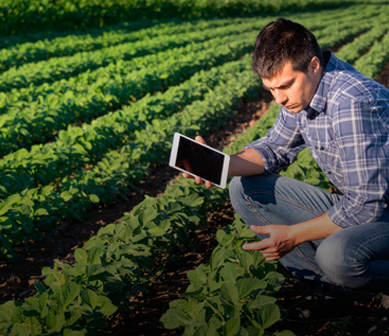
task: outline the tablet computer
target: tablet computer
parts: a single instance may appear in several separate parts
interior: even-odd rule
[[[188,137],[175,132],[170,155],[169,164],[172,167],[193,176],[199,176],[203,181],[207,180],[216,186],[224,189],[226,186],[230,159],[229,155],[215,149],[207,145],[202,144]]]

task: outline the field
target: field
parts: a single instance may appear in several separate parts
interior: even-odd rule
[[[276,262],[265,262],[261,254],[241,250],[242,244],[257,238],[234,213],[229,203],[227,190],[207,189],[181,177],[167,165],[173,132],[180,132],[189,136],[202,135],[210,145],[231,154],[265,133],[272,126],[279,109],[251,69],[251,53],[256,35],[263,26],[280,16],[300,22],[313,31],[323,50],[329,49],[366,75],[389,86],[389,5],[382,2],[293,1],[253,2],[250,13],[238,0],[219,4],[219,16],[215,16],[216,2],[203,0],[201,8],[167,0],[157,2],[150,12],[140,0],[136,10],[119,1],[116,8],[117,20],[109,12],[109,2],[95,1],[98,11],[80,0],[77,17],[74,8],[61,1],[46,7],[13,6],[16,2],[8,2],[0,16],[13,14],[0,31],[0,197],[0,335],[11,335],[210,335],[362,335],[374,316],[377,300],[373,293],[359,293],[358,313],[341,321],[302,326],[285,322],[285,309],[296,301],[305,287],[289,277]],[[328,189],[334,188],[320,171],[309,152],[303,151],[298,158],[283,174]],[[32,19],[41,15],[39,23]]]

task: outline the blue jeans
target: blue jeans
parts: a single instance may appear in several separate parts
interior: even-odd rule
[[[373,291],[389,292],[389,210],[386,209],[383,216],[377,222],[360,225],[341,230],[324,239],[302,243],[284,257],[279,260],[287,270],[298,277],[310,280],[315,280],[348,288],[361,288]],[[341,199],[341,195],[330,193],[306,183],[280,175],[271,174],[246,177],[236,177],[231,181],[229,189],[232,204],[235,210],[248,225],[263,225],[276,224],[291,225],[305,221],[323,214],[335,203]],[[258,234],[259,239],[265,239],[267,235]]]

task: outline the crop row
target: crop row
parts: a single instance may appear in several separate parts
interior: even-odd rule
[[[0,238],[1,248],[0,253],[4,256],[10,256],[13,244],[19,241],[39,238],[43,230],[50,228],[54,223],[82,214],[94,202],[109,202],[113,197],[128,189],[128,186],[144,177],[151,163],[166,162],[173,134],[175,130],[188,135],[193,135],[199,131],[205,132],[209,129],[219,127],[234,111],[232,107],[242,99],[260,90],[261,82],[255,77],[251,76],[251,71],[243,71],[217,86],[200,100],[188,105],[183,111],[163,120],[156,119],[151,123],[147,123],[143,129],[135,132],[134,141],[117,151],[108,152],[92,169],[82,170],[64,178],[55,185],[48,185],[41,188],[32,188],[8,197],[0,206]]]
[[[28,63],[41,61],[56,57],[70,56],[82,52],[89,52],[126,43],[144,40],[152,41],[156,37],[160,37],[164,35],[173,35],[221,27],[231,25],[237,25],[245,22],[258,21],[258,18],[236,18],[220,19],[209,20],[195,20],[180,23],[176,20],[171,22],[158,23],[151,27],[147,27],[151,22],[142,23],[145,21],[125,23],[112,27],[97,30],[81,31],[78,35],[74,33],[69,36],[47,39],[47,33],[34,36],[39,41],[22,43],[22,40],[16,45],[1,49],[0,52],[0,70],[5,71],[12,67],[17,67]],[[330,10],[321,12],[321,20],[316,22],[317,25],[324,24],[328,19],[333,20],[344,19],[357,13],[365,11],[365,7],[357,6],[350,8],[346,8],[342,10]],[[301,20],[306,19],[307,14],[301,14],[295,17]],[[369,6],[368,8],[375,8],[375,6]]]
[[[389,25],[384,22],[379,21],[379,24],[374,27],[364,34],[359,37],[355,39],[350,43],[342,48],[337,54],[337,58],[338,57],[348,63],[352,64],[364,53],[369,50],[369,49],[374,42],[382,40],[381,39],[389,29]]]
[[[110,47],[88,52],[78,53],[70,57],[57,57],[44,61],[32,64],[27,64],[20,67],[11,69],[0,76],[0,91],[7,91],[13,89],[54,82],[58,80],[73,77],[81,73],[103,67],[122,60],[127,61],[137,57],[141,57],[167,50],[201,42],[234,34],[242,34],[245,32],[259,30],[269,18],[259,20],[248,20],[238,24],[233,21],[231,24],[204,30],[198,29],[192,31],[174,34],[169,36],[164,35],[160,35],[156,37],[123,43]]]
[[[234,0],[213,2],[213,0],[197,1],[171,0],[159,0],[151,3],[147,0],[119,1],[114,2],[101,0],[91,3],[79,0],[69,3],[64,0],[59,0],[52,3],[43,0],[25,1],[3,1],[3,5],[0,9],[1,35],[6,35],[29,31],[62,30],[77,29],[87,27],[101,27],[108,24],[115,24],[120,21],[127,20],[139,20],[155,18],[161,19],[166,18],[224,17],[239,16],[249,16],[279,13],[283,11],[302,11],[312,9],[336,8],[346,3],[353,4],[358,1],[349,0],[345,1],[335,0],[264,0],[260,2],[253,0]]]
[[[90,123],[79,126],[69,126],[67,130],[61,130],[56,140],[47,144],[35,145],[29,151],[22,149],[8,155],[0,160],[0,179],[1,199],[14,193],[40,185],[46,185],[53,182],[57,179],[69,175],[73,172],[81,169],[88,165],[93,165],[103,157],[108,151],[120,148],[135,138],[135,130],[140,130],[153,120],[158,119],[164,119],[179,111],[196,100],[201,100],[208,92],[213,90],[221,83],[225,82],[233,76],[241,72],[250,70],[250,59],[247,55],[244,59],[226,63],[207,71],[199,71],[188,80],[177,86],[172,86],[163,93],[159,92],[155,95],[148,95],[128,106],[122,109],[97,118]]]
[[[384,65],[385,66],[389,59],[389,33],[386,33],[384,37],[383,37],[381,41],[376,41],[368,52],[355,62],[354,66],[361,72],[365,75],[371,78],[377,78]]]
[[[251,49],[252,33],[240,35],[238,41],[235,36],[230,36],[192,45],[182,48],[143,57],[136,58],[139,64],[135,67],[135,60],[126,62],[119,62],[110,67],[110,71],[99,71],[100,76],[87,74],[83,75],[82,81],[74,81],[74,88],[70,89],[64,93],[60,92],[51,94],[41,102],[33,102],[27,107],[20,111],[17,107],[7,114],[0,116],[0,154],[6,154],[13,150],[30,145],[34,142],[46,142],[45,140],[52,137],[61,129],[65,129],[67,125],[82,121],[86,122],[112,109],[116,109],[126,102],[138,100],[148,93],[157,92],[177,84],[203,69],[208,69],[222,62],[234,60],[242,56]],[[134,70],[128,71],[129,67]]]
[[[3,72],[13,67],[18,67],[24,64],[48,60],[53,57],[57,58],[67,56],[71,56],[77,53],[94,51],[126,43],[144,40],[148,40],[165,35],[171,35],[187,33],[193,31],[199,31],[207,29],[217,28],[224,25],[233,24],[238,24],[248,19],[237,18],[235,19],[195,20],[187,22],[181,22],[177,20],[170,20],[165,22],[161,20],[153,22],[149,21],[128,22],[102,29],[93,29],[64,36],[49,38],[47,32],[34,35],[34,42],[12,41],[13,37],[9,37],[9,47],[4,46],[0,51],[0,70]]]

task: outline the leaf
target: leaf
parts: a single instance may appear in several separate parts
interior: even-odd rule
[[[73,195],[68,191],[65,191],[61,193],[60,196],[64,201],[64,202],[68,202],[71,198],[72,200]]]
[[[213,269],[213,270],[218,267],[221,261],[222,261],[226,251],[227,250],[223,247],[218,250],[216,250],[213,252],[211,257],[210,260],[211,269]]]
[[[99,199],[98,195],[94,194],[90,194],[89,197],[90,201],[93,203],[99,203],[100,201],[100,197]]]
[[[99,247],[95,246],[96,247],[92,247],[88,252],[88,259],[87,257],[88,263],[89,263],[93,265],[101,264],[101,258],[103,254],[103,250]]]
[[[46,292],[46,288],[45,287],[42,283],[37,280],[34,280],[34,285],[40,295],[41,295]]]
[[[116,310],[119,308],[113,304],[109,298],[103,296],[99,296],[98,299],[98,300],[100,307],[100,312],[105,316],[109,316],[116,312]]]
[[[49,213],[46,209],[42,208],[37,209],[34,213],[34,216],[45,216],[49,215]]]
[[[60,296],[62,304],[66,307],[74,301],[80,293],[80,288],[76,283],[72,282],[68,282],[64,284],[63,284],[60,289]]]
[[[167,312],[166,314],[161,317],[160,321],[164,327],[164,328],[169,329],[173,329],[189,324],[190,320],[188,316],[185,314],[181,308],[170,308]]]
[[[238,289],[239,294],[239,298],[241,299],[249,295],[254,291],[261,288],[263,289],[267,287],[267,283],[264,281],[259,279],[251,278],[242,278],[237,281],[236,285]]]
[[[260,308],[258,312],[258,319],[261,323],[262,327],[265,329],[269,327],[281,319],[281,314],[280,310],[278,306],[274,304],[269,304]]]
[[[205,272],[199,267],[195,268],[197,269],[192,270],[187,273],[187,276],[191,283],[193,283],[199,286],[203,286],[206,284],[207,280],[207,276]]]
[[[149,234],[150,234],[155,237],[159,237],[164,235],[165,233],[165,229],[164,231],[161,227],[157,226],[155,226],[147,230]]]
[[[223,336],[234,336],[238,334],[240,327],[240,318],[238,317],[234,318],[233,318],[227,321],[224,326],[224,331]]]
[[[29,336],[30,334],[30,333],[26,325],[27,324],[21,323],[16,323],[15,325],[14,323],[11,333],[8,335],[13,336]]]
[[[256,309],[260,308],[265,305],[270,304],[274,304],[277,300],[276,298],[268,296],[263,295],[259,295],[253,300],[249,302],[248,307],[250,309]]]
[[[158,215],[158,212],[153,208],[147,208],[147,209],[141,212],[138,217],[139,217],[139,219],[140,223],[145,224],[147,225],[148,223],[153,221]]]
[[[229,282],[235,284],[236,282],[237,274],[237,270],[234,264],[229,262],[224,266],[220,272],[220,274],[225,282]]]
[[[86,263],[88,259],[88,256],[85,250],[81,248],[77,248],[74,253],[74,256],[77,262],[80,263]]]
[[[93,291],[89,289],[85,289],[82,295],[82,298],[83,302],[90,306],[93,309],[97,306],[98,302],[98,295]]]
[[[239,295],[237,287],[234,285],[229,283],[225,283],[221,286],[220,291],[221,299],[222,301],[235,307],[238,306],[239,302]]]
[[[223,230],[219,229],[218,231],[217,229],[216,235],[216,239],[219,244],[224,240],[222,239],[226,236],[226,232]]]

